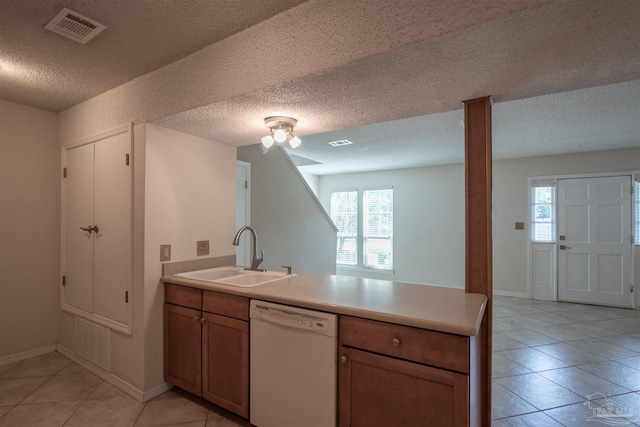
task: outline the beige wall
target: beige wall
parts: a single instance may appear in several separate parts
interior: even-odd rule
[[[232,244],[235,224],[235,170],[236,148],[156,126],[141,124],[134,127],[134,217],[133,320],[132,336],[112,332],[112,353],[111,366],[112,374],[135,388],[134,393],[144,392],[143,398],[163,386],[163,314],[164,288],[161,282],[162,264],[159,259],[161,244],[172,244],[172,261],[196,259],[196,240],[210,240],[210,256],[235,255],[235,248]],[[60,344],[75,351],[73,316],[60,313]]]
[[[294,271],[325,274],[335,274],[336,232],[332,223],[318,204],[312,192],[304,183],[293,166],[279,147],[274,147],[265,155],[261,154],[257,145],[239,147],[237,159],[251,163],[251,224],[257,232],[259,244],[258,250],[265,250],[263,268],[279,269],[284,265],[291,265]]]
[[[57,339],[57,325],[55,321],[59,307],[60,261],[60,150],[56,140],[57,128],[57,114],[0,100],[0,359],[55,344]]]
[[[355,189],[371,189],[392,186],[394,190],[394,274],[365,270],[350,271],[340,269],[337,273],[413,283],[433,284],[450,287],[464,287],[465,256],[464,177],[464,166],[459,164],[422,168],[413,168],[374,172],[322,176],[319,180],[319,197],[328,212],[330,208],[330,195],[332,191]]]
[[[464,287],[464,172],[462,164],[434,167],[326,176],[320,177],[319,197],[324,206],[329,207],[331,190],[369,188],[392,185],[394,189],[394,227],[395,273],[392,280],[460,287]],[[528,207],[528,177],[539,176],[638,170],[640,166],[640,148],[504,160],[493,162],[493,287],[496,292],[511,295],[528,296],[527,280],[528,230],[515,230],[515,221],[529,222]],[[386,277],[374,274],[370,277]]]
[[[528,196],[527,187],[528,177],[640,170],[640,148],[625,149],[541,157],[536,157],[495,161],[493,167],[493,228],[494,290],[528,297],[527,279],[528,212]],[[515,221],[527,222],[527,230],[515,230]]]
[[[172,261],[196,259],[196,241],[201,240],[210,240],[210,256],[235,255],[235,248],[232,244],[235,231],[235,210],[236,148],[194,136],[151,125],[146,125],[145,204],[145,234],[144,238],[145,254],[144,284],[145,348],[145,391],[163,383],[163,316],[164,288],[160,281],[162,264],[159,260],[160,244],[172,244]]]

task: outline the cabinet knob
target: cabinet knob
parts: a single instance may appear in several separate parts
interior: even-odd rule
[[[200,321],[200,317],[194,317],[194,320],[198,321],[199,319]]]
[[[341,356],[340,360],[342,364],[343,364],[347,363],[348,359],[347,356],[343,356],[345,355]]]
[[[397,338],[393,338],[392,340],[392,344],[394,347],[398,347],[400,344],[400,340]]]
[[[200,317],[200,322],[203,323],[207,320],[203,317],[201,319]]]

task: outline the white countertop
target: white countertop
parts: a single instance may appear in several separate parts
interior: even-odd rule
[[[481,294],[466,293],[462,290],[435,286],[412,284],[356,277],[297,273],[297,275],[255,287],[245,288],[191,279],[173,275],[161,277],[163,282],[215,291],[328,312],[347,315],[466,336],[474,336],[478,333],[488,298]]]

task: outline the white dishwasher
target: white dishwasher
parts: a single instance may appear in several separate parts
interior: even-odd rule
[[[337,350],[336,315],[256,300],[251,300],[250,309],[250,423],[259,427],[331,427],[336,425],[336,368]]]

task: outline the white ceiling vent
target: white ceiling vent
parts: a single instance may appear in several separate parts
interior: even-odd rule
[[[328,142],[329,145],[336,147],[348,145],[351,145],[352,143],[351,141],[344,139],[346,140],[340,140]]]
[[[45,27],[46,29],[69,38],[83,44],[85,44],[92,39],[107,27],[66,8],[63,8]]]

